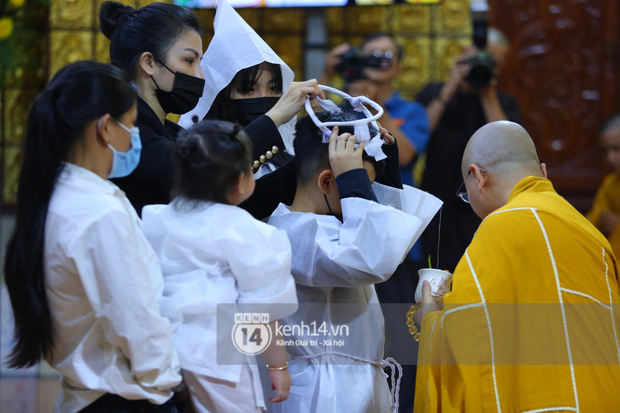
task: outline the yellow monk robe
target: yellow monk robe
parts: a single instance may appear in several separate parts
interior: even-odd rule
[[[443,310],[428,313],[422,323],[414,412],[544,412],[549,411],[588,412],[620,412],[620,326],[618,271],[616,260],[606,239],[591,223],[555,192],[549,180],[530,176],[521,180],[512,191],[507,204],[484,219],[454,273],[452,291],[445,296]]]
[[[616,173],[612,173],[606,176],[598,190],[595,197],[592,208],[586,215],[589,221],[593,223],[597,228],[601,229],[599,219],[601,212],[605,211],[609,211],[614,213],[620,215],[620,176]],[[613,250],[616,255],[620,254],[620,224],[608,235],[608,239]]]

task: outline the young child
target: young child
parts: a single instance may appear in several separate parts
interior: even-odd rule
[[[270,321],[291,315],[298,308],[294,281],[290,273],[291,249],[285,232],[254,219],[250,214],[236,206],[251,195],[255,186],[251,165],[252,149],[250,140],[240,126],[221,121],[204,121],[181,133],[175,144],[173,158],[175,177],[173,189],[174,200],[168,205],[146,206],[143,213],[144,231],[160,260],[165,283],[162,313],[172,320],[174,331],[174,341],[181,360],[184,378],[189,388],[194,408],[197,412],[253,412],[265,409],[258,370],[254,358],[241,355],[241,363],[222,364],[231,361],[228,357],[234,349],[229,330],[223,341],[217,303],[227,303],[268,305]],[[270,401],[281,402],[287,398],[290,384],[285,347],[273,344],[263,353],[276,394]],[[227,351],[222,351],[222,342],[229,344]]]
[[[391,410],[389,389],[382,368],[360,360],[379,362],[383,359],[383,317],[373,285],[389,278],[412,246],[421,221],[413,216],[377,202],[370,185],[382,165],[364,153],[363,144],[354,147],[356,137],[351,135],[352,127],[333,128],[329,143],[323,143],[323,133],[307,116],[297,123],[294,147],[297,159],[298,185],[294,201],[290,207],[280,204],[270,218],[269,223],[287,231],[293,250],[292,272],[295,279],[300,306],[297,312],[283,320],[296,335],[286,338],[303,344],[287,348],[292,358],[289,368],[293,385],[288,400],[273,407],[273,412],[386,412]],[[350,179],[365,180],[366,190],[358,190],[354,197],[339,192],[340,183]],[[354,114],[323,112],[317,116],[321,122],[357,120]]]
[[[604,153],[612,172],[605,177],[597,192],[591,209],[586,216],[608,239],[616,255],[620,254],[620,137],[620,112],[608,119],[601,129],[600,138],[600,145]]]

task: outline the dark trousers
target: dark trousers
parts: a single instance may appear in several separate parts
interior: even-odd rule
[[[402,365],[403,373],[400,385],[400,406],[399,413],[409,413],[413,410],[416,374],[417,374],[417,362],[418,344],[408,330],[405,315],[411,305],[415,303],[415,291],[419,278],[417,270],[425,267],[425,263],[413,261],[406,258],[404,262],[399,266],[391,278],[385,282],[374,285],[380,303],[382,304],[385,321],[385,357],[392,356]]]
[[[169,400],[165,403],[161,405],[155,405],[146,400],[129,400],[117,395],[107,393],[85,408],[80,411],[80,413],[144,413],[148,412],[167,413],[178,413],[178,411],[172,400]]]

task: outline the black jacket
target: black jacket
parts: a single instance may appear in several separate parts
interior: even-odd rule
[[[174,143],[182,127],[168,120],[163,124],[147,103],[138,97],[138,117],[136,123],[139,129],[142,146],[140,162],[136,169],[128,177],[112,179],[125,193],[140,216],[144,205],[155,204],[167,204],[170,200],[173,178],[172,154]],[[293,159],[277,171],[258,180],[255,192],[251,199],[241,205],[257,217],[264,218],[274,210],[279,202],[292,202],[296,187],[295,164]],[[269,117],[261,116],[244,129],[251,139],[254,149],[254,159],[258,159],[275,145],[283,151],[284,144],[277,128]]]

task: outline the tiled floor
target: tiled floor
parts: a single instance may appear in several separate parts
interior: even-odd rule
[[[59,378],[55,377],[51,378],[37,377],[3,377],[0,377],[0,412],[7,413],[51,413],[53,405],[60,392],[60,385]]]

